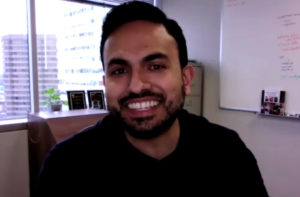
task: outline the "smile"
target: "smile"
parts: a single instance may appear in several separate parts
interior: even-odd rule
[[[156,106],[160,103],[157,101],[144,101],[142,102],[137,102],[128,104],[128,108],[131,109],[140,111],[147,110],[152,107]]]

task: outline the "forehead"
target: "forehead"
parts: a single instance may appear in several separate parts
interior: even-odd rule
[[[162,24],[145,21],[140,20],[138,21],[130,22],[123,25],[117,29],[109,36],[104,45],[104,49],[103,53],[104,57],[104,63],[108,61],[111,58],[117,56],[123,56],[129,59],[132,55],[138,57],[148,55],[146,54],[156,52],[163,53],[177,53],[171,55],[178,55],[177,49],[177,44],[174,38],[168,33],[166,29]]]

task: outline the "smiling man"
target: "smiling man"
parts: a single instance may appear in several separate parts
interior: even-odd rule
[[[181,110],[184,102],[184,95],[190,93],[190,84],[193,74],[193,70],[189,65],[181,69],[177,44],[174,38],[170,35],[162,24],[140,20],[129,22],[121,26],[109,36],[104,45],[103,56],[105,71],[105,75],[104,79],[106,90],[106,94],[109,111],[123,121],[125,134],[135,147],[137,141],[142,141],[140,149],[158,149],[150,151],[160,155],[148,155],[158,159],[169,154],[174,150],[177,144],[179,133],[179,124],[177,118],[178,114]],[[174,141],[171,147],[168,139],[173,139],[174,135]],[[163,146],[169,146],[170,150],[164,150]],[[154,142],[156,147],[151,146]],[[155,143],[157,141],[162,141],[159,143]]]
[[[236,132],[218,125],[208,122],[205,118],[191,114],[183,109],[185,95],[190,95],[190,87],[194,72],[192,68],[188,63],[186,42],[181,29],[175,21],[168,18],[161,10],[146,3],[134,1],[113,8],[104,21],[100,50],[102,63],[105,71],[104,80],[109,113],[105,118],[92,127],[88,128],[54,147],[49,154],[45,162],[37,185],[36,196],[100,196],[104,194],[111,196],[116,194],[140,196],[153,195],[216,196],[252,196],[268,196],[258,167],[255,158],[239,137]]]

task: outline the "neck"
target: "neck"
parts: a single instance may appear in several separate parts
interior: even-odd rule
[[[176,148],[178,144],[180,135],[180,128],[178,119],[176,119],[170,128],[165,132],[161,135],[152,139],[141,139],[135,138],[130,135],[126,132],[125,133],[126,137],[131,144],[142,153],[158,160],[160,160],[172,153]]]

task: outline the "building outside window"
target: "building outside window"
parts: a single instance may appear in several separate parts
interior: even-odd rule
[[[41,93],[45,90],[53,87],[59,91],[63,100],[67,100],[66,90],[103,90],[103,70],[99,52],[102,24],[105,16],[112,6],[125,1],[117,0],[95,0],[77,1],[55,0],[28,0],[35,2],[35,15],[34,19],[36,30],[35,39],[37,47],[36,56],[37,61],[38,93],[39,107],[38,111],[45,111],[49,109],[43,103],[47,97]],[[27,24],[27,0],[11,0],[0,2],[0,67],[0,121],[3,120],[26,118],[28,113],[32,111],[31,107],[30,80],[33,80],[30,76],[29,50]],[[65,105],[64,110],[69,109]],[[147,1],[153,4],[154,1]]]
[[[28,60],[27,22],[26,0],[12,0],[8,1],[1,1],[0,4],[0,43],[0,120],[19,118],[23,118],[30,109],[29,67]]]
[[[101,29],[103,20],[110,8],[101,6],[78,3],[66,1],[50,0],[36,0],[36,30],[38,37],[38,53],[41,57],[38,61],[38,75],[40,103],[40,111],[48,109],[42,104],[44,99],[42,91],[51,87],[58,89],[62,95],[62,99],[67,100],[66,91],[71,90],[99,90],[104,89],[102,79],[103,71],[99,53]],[[55,9],[55,15],[53,12]]]

